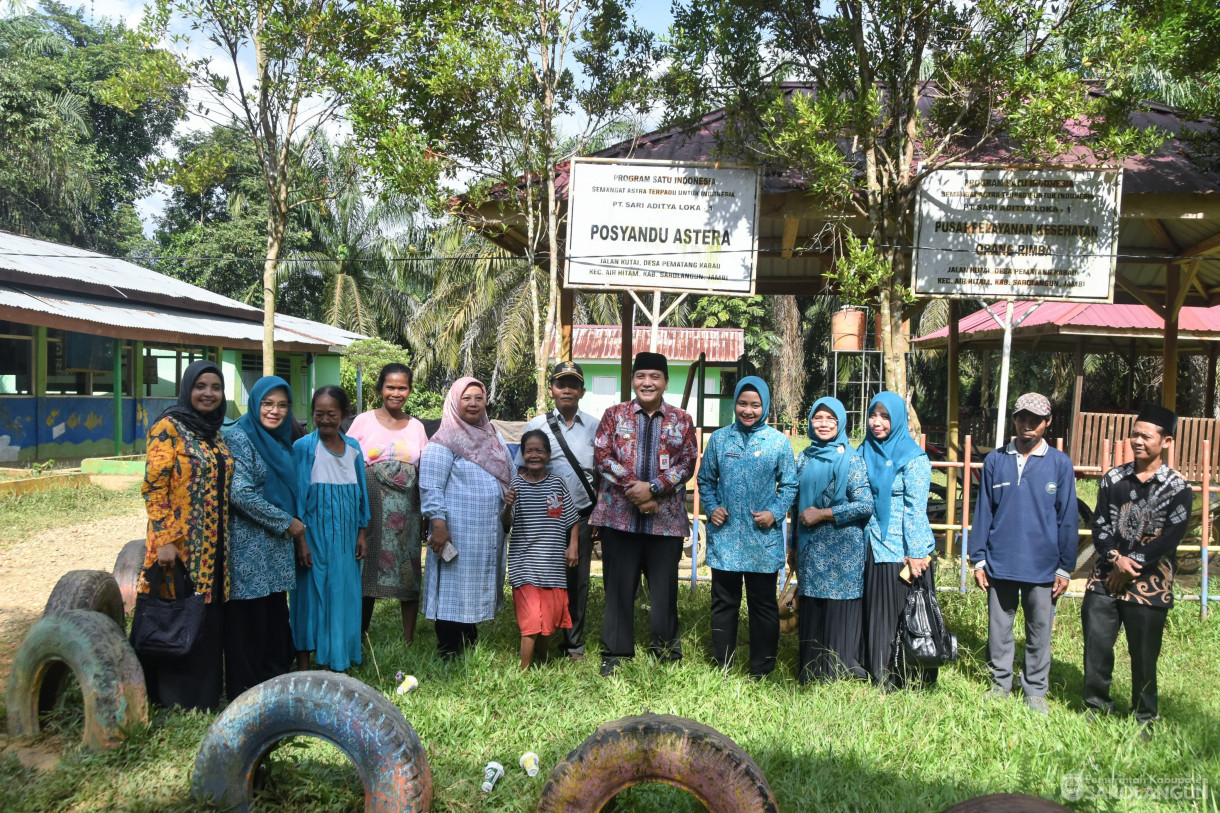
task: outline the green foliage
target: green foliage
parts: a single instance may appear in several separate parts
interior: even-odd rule
[[[853,232],[845,232],[844,237],[844,247],[833,268],[824,275],[836,287],[842,300],[851,305],[866,306],[876,303],[880,292],[887,284],[893,272],[891,262],[876,249],[874,237],[862,242]],[[915,295],[905,286],[897,285],[901,300],[909,304],[915,302]]]
[[[147,190],[145,164],[154,158],[182,114],[186,79],[171,55],[141,33],[109,21],[85,22],[84,9],[73,11],[53,0],[45,0],[41,10],[0,19],[0,227],[119,255],[144,243],[131,204]]]
[[[341,356],[340,371],[341,383],[359,412],[365,411],[380,404],[380,397],[376,390],[376,385],[381,368],[390,363],[398,363],[411,366],[412,357],[409,350],[379,338],[369,338],[356,341],[343,350]],[[357,404],[357,368],[361,369],[363,403]]]
[[[143,511],[143,502],[138,484],[121,490],[114,490],[90,484],[75,488],[65,488],[0,498],[0,550],[36,534],[63,525],[65,517],[82,517],[100,519]]]
[[[767,367],[770,355],[779,339],[772,326],[764,297],[756,295],[747,297],[704,296],[699,298],[687,321],[694,326],[707,328],[724,327],[743,328],[746,354],[748,360],[758,368]]]

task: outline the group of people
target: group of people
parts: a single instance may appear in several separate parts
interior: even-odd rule
[[[562,656],[584,658],[591,557],[599,537],[606,599],[601,629],[601,675],[608,676],[635,653],[634,610],[642,580],[648,589],[650,650],[661,661],[682,658],[677,608],[678,567],[690,528],[685,487],[694,475],[706,516],[706,560],[711,572],[711,641],[715,663],[728,667],[736,653],[743,584],[749,616],[749,673],[759,679],[775,669],[780,627],[775,578],[786,563],[797,578],[800,682],[857,677],[891,690],[911,680],[935,681],[935,670],[905,671],[896,657],[898,622],[914,585],[934,589],[933,533],[926,514],[932,464],[907,429],[907,404],[895,393],[881,392],[870,403],[864,441],[858,450],[848,441],[845,406],[835,398],[819,398],[808,415],[809,446],[796,456],[784,434],[767,425],[770,389],[758,376],[740,379],[733,397],[735,422],[712,433],[701,463],[693,419],[663,399],[670,379],[665,356],[645,351],[632,364],[633,399],[608,408],[599,422],[578,408],[586,389],[580,365],[562,361],[552,368],[548,389],[556,407],[528,422],[515,458],[488,418],[486,389],[476,378],[460,378],[448,391],[439,428],[432,437],[405,409],[413,378],[405,365],[386,365],[377,383],[382,405],[352,418],[348,397],[340,387],[321,387],[310,402],[314,432],[305,435],[291,418],[292,388],[274,375],[251,387],[249,412],[227,428],[222,371],[210,361],[195,362],[185,371],[178,400],[149,429],[144,491],[149,519],[145,567],[182,567],[208,609],[189,657],[143,658],[150,700],[165,706],[208,709],[271,677],[311,663],[339,671],[361,662],[361,641],[377,598],[398,600],[405,641],[413,641],[419,608],[435,625],[439,653],[454,658],[477,639],[478,625],[502,610],[506,574],[521,635],[521,667],[527,668],[555,633]],[[1025,604],[1027,642],[1021,688],[1032,709],[1045,711],[1054,601],[1065,591],[1076,554],[1076,499],[1071,462],[1042,439],[1050,420],[1050,401],[1028,393],[1014,407],[1015,440],[986,458],[970,550],[978,586],[988,591],[991,695],[1008,695],[1013,687],[1013,617],[1019,601]],[[1174,553],[1190,512],[1190,489],[1159,459],[1177,421],[1171,412],[1149,407],[1135,424],[1135,461],[1104,476],[1093,533],[1099,559],[1084,606],[1086,704],[1107,714],[1116,631],[1126,625],[1136,686],[1134,707],[1142,723],[1156,716],[1155,669],[1174,570]]]

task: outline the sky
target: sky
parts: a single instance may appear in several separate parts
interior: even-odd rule
[[[145,3],[141,0],[94,0],[86,6],[87,14],[94,19],[106,18],[114,20],[123,20],[130,28],[138,26],[143,17]],[[660,35],[666,32],[672,21],[672,16],[669,0],[637,0],[635,11],[636,17],[643,26]],[[167,199],[167,190],[159,185],[146,197],[136,202],[136,209],[141,218],[146,236],[151,236],[156,227],[156,220],[163,210]],[[209,123],[204,119],[193,118],[179,124],[179,132],[187,132],[208,127]],[[205,53],[196,42],[186,52],[188,57],[197,58]],[[195,108],[194,103],[207,100],[204,94],[192,90],[190,107]]]

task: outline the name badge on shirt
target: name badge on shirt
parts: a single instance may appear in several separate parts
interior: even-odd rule
[[[667,453],[662,453],[659,457],[659,467],[663,470],[667,470],[670,466],[670,455]]]

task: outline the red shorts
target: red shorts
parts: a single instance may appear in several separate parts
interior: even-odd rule
[[[572,622],[569,613],[567,591],[562,588],[545,588],[527,584],[513,589],[514,608],[522,636],[549,635],[561,628],[571,628]]]

